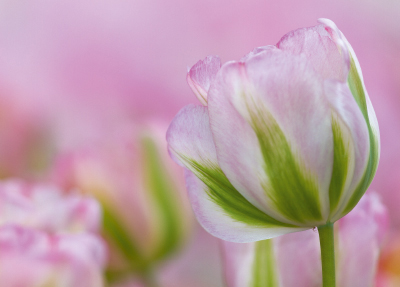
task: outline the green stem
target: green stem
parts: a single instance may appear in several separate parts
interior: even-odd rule
[[[321,254],[322,267],[323,287],[336,287],[335,268],[335,262],[334,239],[334,234],[333,223],[328,223],[325,225],[318,227],[319,236],[320,240]]]

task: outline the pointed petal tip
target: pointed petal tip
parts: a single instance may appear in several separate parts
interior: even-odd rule
[[[349,49],[346,44],[347,41],[342,33],[337,26],[332,20],[325,18],[319,18],[317,21],[321,24],[325,26],[325,30],[331,35],[332,39],[336,44],[341,52],[347,66],[348,70],[350,69],[350,53]]]
[[[187,81],[192,90],[201,103],[206,106],[207,104],[207,97],[208,91],[217,73],[221,67],[221,60],[219,56],[210,55],[203,59],[204,60],[199,60],[196,64],[189,69],[187,75]]]

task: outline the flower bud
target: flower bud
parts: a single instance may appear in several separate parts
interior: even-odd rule
[[[174,160],[186,168],[186,183],[193,209],[200,224],[215,237],[234,242],[248,242],[266,239],[292,232],[304,230],[336,221],[352,210],[370,185],[378,165],[380,144],[378,125],[374,111],[365,88],[359,63],[350,44],[332,21],[320,18],[321,24],[314,27],[299,29],[288,33],[274,46],[259,47],[238,61],[226,62],[215,74],[213,62],[207,59],[195,65],[201,67],[195,77],[209,80],[196,82],[207,92],[207,106],[188,105],[179,112],[169,127],[167,138],[170,153]]]

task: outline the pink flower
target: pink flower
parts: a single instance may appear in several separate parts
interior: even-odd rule
[[[100,204],[91,197],[79,195],[76,191],[66,195],[62,190],[54,186],[46,184],[32,184],[26,183],[20,180],[7,180],[0,183],[0,224],[14,224],[33,228],[52,233],[62,233],[93,232],[98,232],[100,228],[101,216]]]
[[[109,244],[111,250],[110,261],[111,269],[140,273],[151,265],[175,253],[182,245],[188,233],[188,226],[191,216],[183,196],[184,189],[181,171],[175,166],[169,157],[165,148],[163,136],[165,129],[157,123],[150,123],[141,127],[129,125],[106,136],[103,140],[87,148],[74,151],[60,157],[54,169],[53,180],[66,189],[75,188],[98,199],[102,205],[104,212],[103,233]]]
[[[226,62],[218,71],[219,57],[210,56],[196,64],[188,73],[189,84],[205,106],[188,105],[179,112],[168,129],[167,138],[170,154],[175,161],[186,168],[186,183],[193,209],[200,224],[215,237],[234,242],[248,242],[266,239],[335,222],[353,209],[367,189],[373,178],[379,161],[380,147],[379,129],[373,108],[364,85],[361,69],[353,49],[342,33],[331,20],[320,19],[317,26],[299,29],[288,33],[274,46],[258,47],[238,61]]]
[[[0,256],[2,259],[0,262],[0,287],[7,287],[13,286],[24,287],[44,287],[48,286],[61,287],[99,287],[103,286],[102,272],[105,264],[106,254],[106,250],[105,245],[101,239],[94,235],[88,233],[51,235],[41,231],[20,226],[12,225],[3,225],[0,229]]]
[[[285,287],[322,287],[321,276],[321,264],[318,234],[311,230],[289,234],[273,239],[251,243],[233,243],[222,241],[225,276],[228,287],[248,287],[271,282],[268,286]],[[388,230],[388,215],[386,209],[380,201],[376,193],[369,193],[364,196],[352,212],[338,221],[337,238],[337,271],[338,287],[370,287],[374,286],[379,253],[383,238]]]

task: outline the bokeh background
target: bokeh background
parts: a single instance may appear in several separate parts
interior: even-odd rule
[[[318,18],[324,17],[334,21],[352,45],[361,64],[366,86],[378,118],[381,134],[381,158],[377,174],[370,188],[378,192],[389,211],[392,234],[400,227],[400,115],[400,0],[339,0],[335,1],[313,0],[296,1],[246,0],[186,0],[92,0],[0,0],[0,176],[4,178],[17,177],[33,181],[48,179],[61,155],[83,149],[101,145],[115,135],[116,131],[127,134],[131,125],[137,126],[150,121],[163,121],[167,125],[181,108],[188,103],[198,103],[185,80],[187,68],[209,54],[219,55],[223,62],[241,57],[255,47],[277,43],[282,35],[293,29],[315,25]],[[223,286],[217,240],[205,233],[193,222],[186,244],[162,269],[166,286]],[[176,167],[172,162],[171,169]]]

